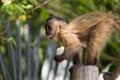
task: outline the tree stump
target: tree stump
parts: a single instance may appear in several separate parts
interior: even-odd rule
[[[71,67],[70,72],[70,80],[98,80],[98,73],[99,75],[98,67],[93,65],[83,65],[79,66],[75,66]]]

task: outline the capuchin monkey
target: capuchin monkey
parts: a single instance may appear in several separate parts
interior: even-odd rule
[[[54,59],[59,62],[69,58],[73,57],[73,63],[74,65],[78,65],[82,64],[82,47],[83,49],[85,43],[86,47],[86,64],[89,65],[97,65],[99,61],[99,58],[101,51],[103,48],[107,40],[112,33],[113,33],[114,29],[120,31],[120,20],[115,16],[110,13],[93,12],[93,13],[86,14],[79,16],[74,19],[69,23],[67,24],[65,20],[61,18],[52,16],[47,19],[45,25],[46,34],[50,40],[51,39],[60,42],[65,48],[62,54],[56,55],[55,55]]]

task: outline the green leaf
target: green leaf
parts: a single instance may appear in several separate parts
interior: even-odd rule
[[[13,37],[10,37],[10,39],[9,37],[7,41],[10,42],[12,42],[16,47],[16,42]]]
[[[46,10],[45,10],[41,8],[40,18],[42,22],[43,21],[44,21],[49,15]]]
[[[29,4],[23,7],[26,9],[30,9],[33,8],[33,5]]]
[[[26,13],[24,9],[21,5],[22,4],[17,5],[19,4],[14,4],[15,8],[19,11],[21,11],[18,13]]]

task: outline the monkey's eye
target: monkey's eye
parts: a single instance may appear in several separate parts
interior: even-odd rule
[[[52,26],[47,26],[46,29],[46,34],[49,35],[50,35],[51,27]]]
[[[51,26],[47,26],[47,30],[50,31],[51,30]]]
[[[51,31],[51,26],[46,26],[46,32],[47,32]]]
[[[59,25],[59,29],[63,28],[61,27],[63,26]]]

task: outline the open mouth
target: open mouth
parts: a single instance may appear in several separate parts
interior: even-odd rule
[[[50,39],[53,39],[55,37],[52,35],[48,35],[49,40]]]

